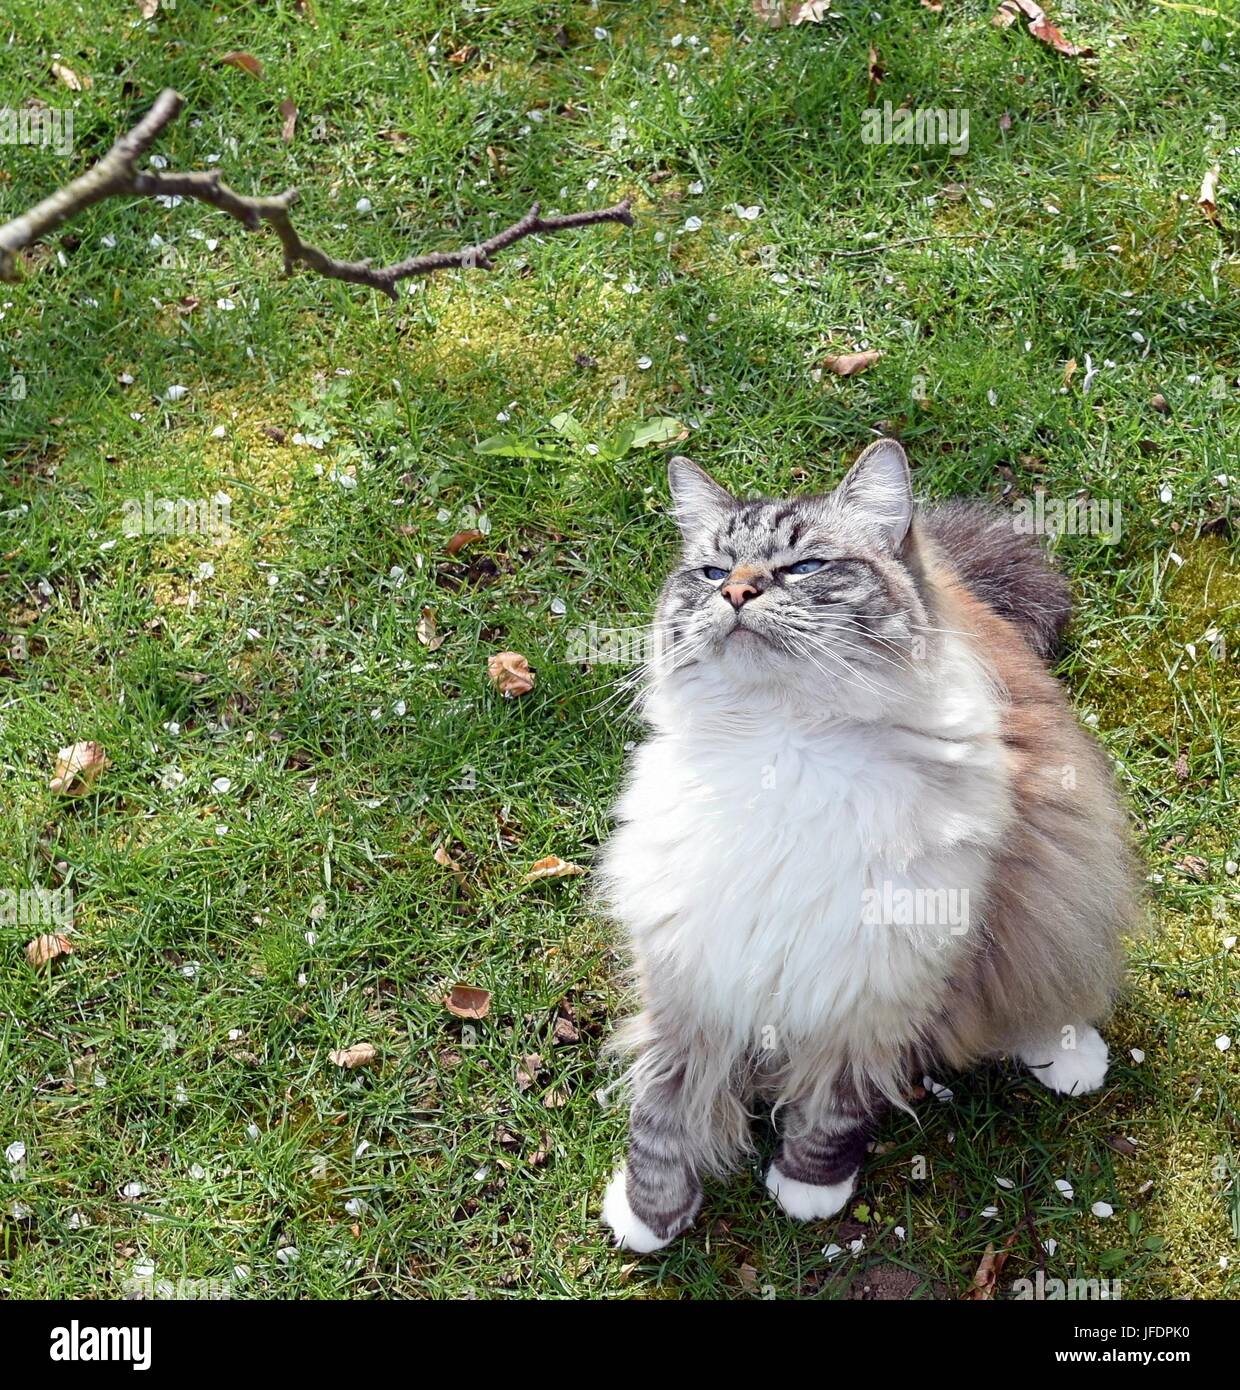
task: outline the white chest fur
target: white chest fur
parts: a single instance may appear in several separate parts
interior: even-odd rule
[[[706,708],[677,709],[674,699],[656,710],[656,733],[638,752],[604,862],[611,910],[631,936],[647,995],[740,1048],[789,1047],[830,1034],[853,1053],[896,1046],[940,1000],[955,958],[981,926],[989,853],[1010,815],[993,698],[980,679],[918,716],[914,726],[812,723],[785,709],[758,719]]]

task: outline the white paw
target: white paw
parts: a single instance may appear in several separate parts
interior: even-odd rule
[[[666,1246],[670,1241],[659,1236],[633,1213],[627,1197],[625,1168],[621,1167],[614,1175],[606,1190],[602,1207],[602,1220],[613,1231],[617,1247],[640,1253],[648,1253]]]
[[[788,1178],[772,1163],[766,1175],[766,1186],[787,1215],[797,1220],[808,1221],[825,1219],[834,1216],[843,1208],[855,1188],[856,1170],[844,1180],[836,1184],[814,1185]]]
[[[1105,1081],[1108,1064],[1108,1048],[1104,1040],[1094,1027],[1085,1025],[1076,1030],[1075,1047],[1063,1047],[1063,1037],[1017,1051],[1018,1058],[1032,1069],[1034,1076],[1049,1089],[1058,1093],[1079,1096],[1098,1090]]]

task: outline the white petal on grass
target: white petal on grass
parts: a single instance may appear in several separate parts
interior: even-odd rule
[[[1015,1185],[1012,1180],[1000,1177],[996,1177],[996,1182],[999,1187],[1006,1190],[1014,1189]]]
[[[1173,501],[1174,493],[1170,484],[1165,483],[1161,487],[1159,493],[1160,501],[1164,504],[1169,504]]]
[[[1114,1213],[1113,1207],[1105,1201],[1096,1201],[1091,1206],[1091,1211],[1094,1216],[1100,1219],[1109,1219]]]
[[[1049,1256],[1053,1256],[1058,1248],[1058,1242],[1052,1237],[1050,1237],[1041,1242],[1043,1251]]]
[[[1065,1179],[1056,1179],[1054,1185],[1059,1192],[1066,1200],[1071,1201],[1074,1196],[1074,1187]]]
[[[1222,1034],[1215,1039],[1215,1046],[1221,1052],[1228,1050],[1231,1045],[1231,1040],[1228,1035]]]
[[[231,788],[232,784],[229,778],[221,776],[213,780],[212,785],[213,790],[221,794],[227,793]]]
[[[130,1181],[123,1186],[120,1190],[120,1197],[130,1200],[134,1200],[142,1197],[145,1193],[145,1189],[142,1184],[136,1181]]]
[[[8,1162],[15,1165],[20,1164],[25,1160],[27,1152],[25,1143],[21,1141],[14,1141],[5,1149],[5,1157]]]
[[[163,400],[171,402],[177,401],[185,397],[188,393],[188,388],[183,385],[177,384],[168,386],[163,395]]]
[[[689,216],[683,225],[682,231],[693,233],[701,229],[703,224],[702,219],[696,216]]]
[[[834,1260],[844,1253],[843,1248],[837,1244],[833,1243],[824,1248],[823,1253],[824,1257],[828,1260]]]
[[[1141,1048],[1131,1048],[1130,1055],[1135,1064],[1139,1064],[1143,1063],[1146,1057],[1146,1053]]]
[[[981,1211],[981,1216],[985,1219],[991,1219],[997,1217],[1000,1209],[996,1206],[988,1206]]]

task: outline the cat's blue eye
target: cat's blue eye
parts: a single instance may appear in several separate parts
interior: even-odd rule
[[[825,563],[822,559],[807,559],[786,567],[786,573],[793,575],[806,575],[822,569]]]
[[[702,571],[705,578],[712,581],[717,582],[726,578],[729,572],[728,570],[720,567],[705,566]]]

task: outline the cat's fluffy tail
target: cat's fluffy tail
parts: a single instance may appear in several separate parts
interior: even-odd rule
[[[1039,656],[1050,658],[1056,654],[1072,612],[1069,582],[1050,564],[1037,540],[1016,530],[1011,515],[984,504],[956,500],[917,513],[918,528],[935,542],[970,591],[1003,617],[1015,624]]]

